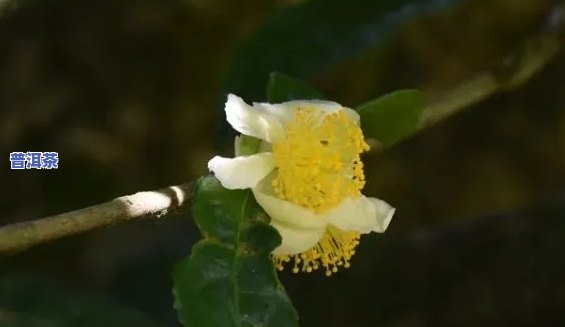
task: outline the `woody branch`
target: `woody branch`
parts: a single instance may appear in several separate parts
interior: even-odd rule
[[[47,241],[84,232],[96,228],[121,222],[149,218],[160,218],[175,213],[186,212],[190,206],[193,182],[148,192],[140,192],[132,195],[120,197],[108,202],[78,210],[27,222],[23,222],[5,226],[0,228],[0,252],[16,252]],[[547,29],[536,37],[529,39],[509,57],[513,63],[509,69],[506,59],[499,69],[482,72],[469,79],[437,98],[428,100],[424,107],[418,128],[424,129],[489,97],[496,93],[513,89],[522,85],[543,68],[559,51],[561,40],[562,19],[555,19],[555,17],[562,18],[564,10],[559,4],[549,13]],[[505,78],[501,77],[500,70],[506,71]]]

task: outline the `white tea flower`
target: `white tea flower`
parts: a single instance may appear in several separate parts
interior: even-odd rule
[[[337,271],[339,266],[347,267],[362,234],[373,232],[384,232],[392,219],[395,209],[382,200],[366,197],[360,193],[365,181],[360,154],[370,149],[364,139],[357,112],[336,103],[327,101],[292,101],[279,104],[255,103],[251,106],[235,95],[229,94],[225,107],[227,120],[236,131],[262,140],[256,154],[238,156],[232,159],[215,156],[207,165],[226,189],[242,189],[251,188],[257,201],[271,217],[271,224],[282,235],[282,244],[272,252],[278,268],[282,269],[284,264],[294,259],[294,272],[303,271],[309,272],[323,267],[328,275]],[[240,153],[239,141],[236,137],[236,153]]]

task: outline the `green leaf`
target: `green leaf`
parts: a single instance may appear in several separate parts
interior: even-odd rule
[[[259,152],[261,145],[261,140],[257,138],[243,134],[236,136],[235,145],[235,152],[236,156],[243,156],[255,154]]]
[[[416,131],[422,108],[422,95],[420,91],[414,90],[398,90],[361,105],[356,108],[361,118],[361,126],[364,133],[365,137],[375,138],[381,142],[386,146],[391,146],[411,135]]]
[[[146,314],[124,306],[95,292],[70,290],[61,287],[50,281],[26,274],[11,272],[5,272],[0,275],[0,326],[35,327],[97,327],[101,326],[116,327],[130,326],[149,327],[155,327],[160,326]]]
[[[271,103],[279,103],[292,100],[323,99],[323,97],[321,93],[313,87],[300,80],[281,73],[273,72],[270,76],[269,82],[267,86],[267,101]]]
[[[278,278],[269,254],[281,241],[278,233],[268,223],[268,217],[256,203],[250,190],[225,190],[215,177],[203,177],[197,182],[193,202],[193,216],[204,237],[192,249],[190,256],[182,260],[173,271],[175,304],[181,322],[185,327],[280,326],[298,326],[298,316]]]

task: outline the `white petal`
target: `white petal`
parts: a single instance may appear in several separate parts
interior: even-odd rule
[[[229,93],[225,106],[226,118],[230,125],[237,131],[243,134],[252,136],[266,141],[271,143],[276,140],[284,138],[285,132],[279,119],[267,111],[258,109],[248,105],[239,97]]]
[[[252,190],[258,203],[262,206],[265,211],[270,215],[272,219],[289,226],[294,226],[305,229],[314,228],[324,228],[327,224],[322,216],[313,212],[308,209],[285,200],[281,199],[275,195],[271,185],[273,175],[270,175],[259,183]]]
[[[386,202],[377,198],[370,197],[369,199],[373,204],[377,210],[377,215],[378,215],[376,227],[373,231],[381,233],[385,232],[389,225],[395,213],[396,209],[391,206]]]
[[[274,220],[270,223],[280,234],[282,238],[282,242],[280,246],[273,250],[272,253],[276,255],[289,255],[301,253],[313,247],[321,238],[325,230],[326,229],[300,229],[293,226],[288,226],[284,224],[281,224]]]
[[[248,156],[242,156],[234,158],[226,158],[218,156],[211,159],[208,163],[209,170],[213,172],[217,178],[226,189],[242,189],[251,188],[257,185],[257,183],[267,176],[274,168],[274,163],[272,157],[272,153],[267,152],[257,154]]]
[[[254,107],[259,108],[270,113],[271,115],[276,116],[283,125],[286,125],[294,119],[295,113],[299,108],[315,108],[320,110],[321,117],[327,114],[341,110],[345,110],[345,113],[359,126],[360,118],[357,112],[349,108],[343,106],[338,103],[324,100],[297,100],[277,104],[263,103],[253,103]]]
[[[267,177],[252,189],[256,200],[271,218],[271,224],[278,230],[282,237],[282,244],[272,253],[279,254],[295,254],[307,250],[316,244],[322,236],[326,228],[327,224],[323,217],[305,208],[290,202],[281,199],[274,195],[270,186],[271,178]]]
[[[393,216],[395,209],[385,202],[376,198],[368,198],[363,195],[356,199],[346,199],[337,207],[327,212],[325,216],[328,223],[344,231],[356,231],[360,233],[364,233],[377,232],[381,233],[386,230]]]

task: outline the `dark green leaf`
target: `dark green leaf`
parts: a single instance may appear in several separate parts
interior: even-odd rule
[[[365,137],[375,138],[381,142],[386,146],[390,146],[414,133],[416,130],[422,108],[422,97],[421,92],[414,90],[400,90],[383,96],[361,105],[356,108],[361,118],[361,124]]]
[[[178,264],[173,273],[176,307],[180,320],[185,327],[280,326],[298,326],[298,317],[284,289],[278,280],[269,254],[280,242],[280,236],[267,222],[267,216],[258,205],[249,190],[225,190],[215,177],[203,177],[197,182],[193,203],[193,216],[204,237],[193,248],[190,256],[184,259]]]
[[[271,103],[279,103],[292,100],[323,99],[323,97],[318,90],[300,80],[281,73],[273,72],[270,76],[269,82],[267,86],[267,101]]]
[[[35,327],[88,327],[111,326],[120,327],[127,326],[154,327],[158,326],[148,315],[126,307],[99,294],[92,292],[68,290],[48,281],[27,275],[12,273],[5,273],[0,276],[0,326]]]

